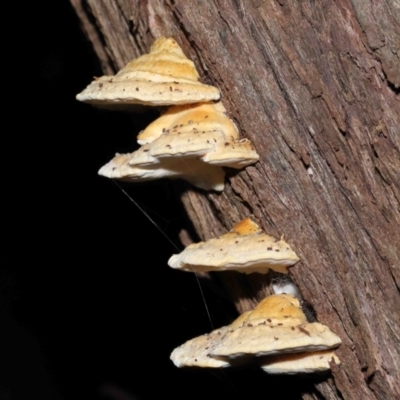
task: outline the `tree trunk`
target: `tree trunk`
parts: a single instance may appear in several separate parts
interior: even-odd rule
[[[289,270],[304,299],[313,309],[318,320],[327,325],[343,339],[337,352],[343,364],[332,367],[332,378],[317,384],[317,392],[303,394],[305,399],[400,399],[400,295],[400,97],[400,6],[397,0],[276,1],[246,0],[205,1],[115,0],[71,0],[86,32],[100,59],[105,74],[114,73],[132,59],[148,51],[152,42],[159,36],[173,36],[188,57],[194,61],[204,83],[215,85],[221,90],[223,103],[240,130],[242,136],[250,139],[260,155],[260,162],[239,172],[228,172],[225,191],[219,195],[190,188],[182,194],[182,202],[200,237],[206,239],[222,234],[243,218],[252,214],[266,232],[278,237],[283,234],[302,261]],[[256,274],[247,276],[227,272],[213,278],[222,280],[240,312],[246,310],[269,293],[269,278]]]

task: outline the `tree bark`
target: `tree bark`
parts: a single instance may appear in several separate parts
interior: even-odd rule
[[[98,55],[105,74],[114,73],[132,59],[146,52],[157,37],[172,36],[195,63],[204,83],[215,85],[221,90],[223,103],[240,130],[242,136],[250,139],[260,155],[260,162],[239,172],[229,171],[225,191],[219,195],[190,188],[182,193],[182,202],[200,237],[206,239],[222,234],[246,216],[253,215],[265,231],[278,237],[283,234],[302,261],[290,269],[290,275],[320,322],[327,325],[342,338],[343,342],[337,352],[343,364],[332,367],[332,378],[316,384],[317,392],[303,394],[305,399],[400,399],[400,270],[400,6],[397,0],[276,1],[246,0],[203,1],[119,0],[71,0],[86,32]],[[268,278],[257,274],[246,276],[231,273],[212,276],[224,283],[239,311],[248,309],[270,292]]]

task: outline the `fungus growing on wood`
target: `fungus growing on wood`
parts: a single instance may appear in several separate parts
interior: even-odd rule
[[[224,171],[219,167],[206,164],[196,159],[188,159],[186,160],[178,158],[157,160],[153,163],[144,163],[140,166],[133,166],[129,164],[135,154],[143,155],[143,159],[147,153],[142,151],[139,154],[139,148],[138,152],[125,154],[118,154],[98,171],[99,175],[109,178],[129,182],[141,182],[163,178],[176,179],[183,178],[195,186],[207,190],[211,190],[222,191],[224,186]]]
[[[203,103],[199,104],[171,107],[160,117],[139,134],[138,141],[142,146],[136,151],[130,154],[131,160],[127,159],[130,155],[118,156],[103,167],[98,173],[109,178],[137,181],[150,180],[164,177],[185,179],[197,187],[208,190],[222,191],[224,187],[224,172],[220,166],[229,166],[235,168],[242,168],[257,161],[259,157],[250,143],[247,139],[239,139],[239,134],[235,125],[225,114],[225,109],[221,103]],[[116,167],[116,161],[120,162],[122,156],[123,160],[121,167]]]
[[[282,239],[277,239],[263,232],[259,226],[248,217],[233,227],[231,231],[217,238],[214,238],[207,241],[189,245],[184,251],[171,257],[167,263],[170,267],[191,272],[202,271],[215,271],[234,270],[239,272],[248,273],[256,272],[265,274],[270,269],[283,273],[287,273],[287,267],[296,263],[299,259],[295,253],[287,243]]]
[[[198,73],[193,62],[186,57],[180,47],[174,39],[161,37],[155,41],[151,47],[150,53],[133,60],[114,76],[105,76],[95,79],[89,86],[76,96],[77,100],[95,105],[116,107],[130,105],[160,106],[195,103],[217,100],[221,97],[218,88],[200,83]]]
[[[238,130],[235,125],[226,115],[226,111],[222,103],[206,103],[171,107],[163,114],[138,135],[138,142],[142,145],[149,144],[149,155],[158,158],[182,157],[189,158],[196,157],[209,164],[230,167],[239,169],[258,161],[259,157],[251,143],[248,139],[240,139]]]
[[[249,314],[240,327],[226,333],[209,354],[213,357],[224,360],[228,360],[251,355],[256,357],[279,354],[327,350],[338,346],[341,342],[340,338],[326,326],[320,323],[308,323],[306,317],[300,307],[299,302],[295,297],[285,294],[268,296]]]
[[[269,373],[282,374],[310,373],[323,371],[330,368],[329,362],[341,363],[331,349],[339,345],[341,341],[337,335],[330,331],[328,327],[318,323],[308,323],[297,299],[290,295],[280,294],[270,296],[264,299],[254,310],[245,312],[229,325],[215,330],[210,333],[190,340],[175,349],[171,355],[171,359],[177,367],[199,367],[216,368],[242,365],[250,362],[257,357],[261,368]]]

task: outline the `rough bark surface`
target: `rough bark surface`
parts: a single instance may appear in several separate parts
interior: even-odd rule
[[[251,214],[268,233],[278,236],[282,234],[302,260],[289,272],[305,299],[313,308],[318,321],[326,324],[342,338],[343,343],[337,352],[342,362],[341,367],[333,367],[332,378],[317,384],[315,392],[303,395],[308,399],[400,399],[400,137],[400,3],[396,0],[327,0],[281,1],[243,0],[207,1],[71,0],[86,32],[100,59],[105,73],[114,73],[131,59],[147,52],[154,39],[160,36],[173,36],[196,65],[204,82],[220,88],[224,105],[240,129],[241,134],[252,141],[261,157],[258,163],[239,172],[229,172],[225,192],[219,194],[190,189],[183,193],[182,201],[200,237],[207,239],[229,230],[234,223]],[[267,293],[268,277],[228,275],[216,278],[223,280],[239,311],[250,308]]]

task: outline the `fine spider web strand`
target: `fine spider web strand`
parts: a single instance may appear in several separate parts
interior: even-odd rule
[[[113,181],[115,184],[122,192],[148,219],[162,234],[173,247],[179,252],[180,252],[180,250],[172,240],[168,236],[150,216],[149,214],[145,212],[145,211],[114,179]],[[209,310],[207,304],[203,290],[201,286],[200,281],[196,272],[193,271],[195,275],[196,279],[202,298],[210,324],[212,329],[214,329],[214,328]]]
[[[141,206],[119,185],[117,181],[112,180],[114,183],[129,200],[136,206],[161,233],[174,248],[179,252],[180,250],[178,247],[171,239],[159,226]],[[207,304],[204,293],[202,289],[200,281],[196,272],[192,271],[194,273],[202,298],[212,330],[214,329],[211,317]],[[214,376],[214,377],[231,386],[234,390],[238,391],[233,383],[222,369],[219,371],[223,375],[225,379],[224,379],[215,372],[208,369],[207,372]]]

